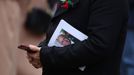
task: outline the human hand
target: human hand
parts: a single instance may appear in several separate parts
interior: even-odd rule
[[[34,45],[29,45],[29,47],[33,52],[34,50],[34,53],[28,52],[27,51],[27,56],[29,63],[31,63],[36,69],[37,67],[37,69],[42,67],[40,60],[40,50],[41,48]]]

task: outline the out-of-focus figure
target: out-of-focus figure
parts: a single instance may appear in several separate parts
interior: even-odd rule
[[[47,0],[0,0],[0,60],[0,75],[34,75],[41,75],[41,69],[37,70],[38,69],[33,68],[31,64],[29,64],[28,60],[25,58],[26,56],[25,52],[17,49],[17,46],[21,44],[22,43],[28,44],[31,43],[36,45],[39,42],[43,39],[45,38],[45,34],[39,35],[35,35],[29,32],[24,28],[24,24],[26,24],[26,17],[27,13],[31,11],[32,7],[41,7],[40,9],[44,10],[44,11],[50,15],[51,15],[51,10],[47,2]],[[34,25],[30,23],[31,21],[31,20],[27,22],[27,23],[32,25]],[[38,24],[37,22],[36,24]]]
[[[48,4],[47,0],[18,0],[19,6],[20,4],[21,12],[21,16],[22,14],[21,19],[23,20],[22,22],[23,24],[21,26],[20,33],[19,44],[17,45],[23,44],[27,44],[32,43],[30,44],[38,45],[39,42],[43,39],[45,39],[45,35],[46,29],[48,25],[47,21],[48,22],[49,21],[51,14],[51,10]],[[30,65],[27,59],[26,60],[26,55],[24,51],[18,50],[17,55],[17,75],[41,75],[42,71],[42,69],[38,69],[38,70],[34,68],[31,64]]]
[[[0,75],[16,75],[16,60],[17,62],[16,57],[17,47],[16,47],[18,44],[18,34],[19,30],[20,26],[19,28],[21,22],[20,15],[20,9],[18,3],[14,0],[0,0]]]
[[[129,0],[129,5],[130,5],[129,9],[129,13],[128,26],[128,30],[127,35],[126,42],[124,50],[123,59],[122,57],[121,71],[121,75],[134,75],[134,0]]]

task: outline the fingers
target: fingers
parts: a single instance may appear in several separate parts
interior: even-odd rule
[[[38,61],[34,62],[36,61],[32,62],[32,64],[36,69],[37,67],[37,69],[42,67],[41,63],[39,62],[41,61]]]
[[[38,47],[34,45],[29,45],[30,50],[34,51],[34,53],[27,52],[27,56],[29,63],[31,63],[36,69],[37,67],[37,69],[42,67],[41,62],[40,64],[40,59],[39,54],[40,56],[39,52],[40,54],[40,47]]]
[[[39,52],[33,53],[28,53],[27,51],[27,56],[29,63],[31,63],[36,69],[37,67],[37,69],[42,67],[42,66],[40,62]]]
[[[34,45],[29,45],[29,48],[34,51],[40,51],[40,47],[38,47]]]
[[[32,58],[28,56],[27,57],[27,58],[30,64],[32,63]]]
[[[28,56],[27,56],[29,63],[33,65],[31,66],[33,66],[38,69],[39,68],[43,67],[42,66],[40,62],[40,60],[37,60],[32,58]]]

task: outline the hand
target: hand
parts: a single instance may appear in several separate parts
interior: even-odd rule
[[[28,52],[27,53],[27,57],[30,63],[36,68],[37,68],[37,69],[42,67],[40,60],[40,50],[41,48],[34,45],[29,45],[29,47],[33,52],[34,50],[34,53]]]

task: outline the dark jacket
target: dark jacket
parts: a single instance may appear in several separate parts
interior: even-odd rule
[[[87,40],[67,46],[61,48],[55,47],[48,47],[45,43],[42,47],[40,53],[41,62],[43,66],[43,75],[119,75],[119,69],[123,46],[125,37],[128,13],[128,7],[127,0],[73,0],[75,5],[67,10],[62,9],[64,8],[58,7],[56,12],[54,16],[51,21],[51,24],[48,30],[46,43],[48,42],[56,27],[61,19],[63,19],[77,29],[89,36]],[[81,72],[81,70],[77,68],[81,66],[86,66],[85,70]]]

